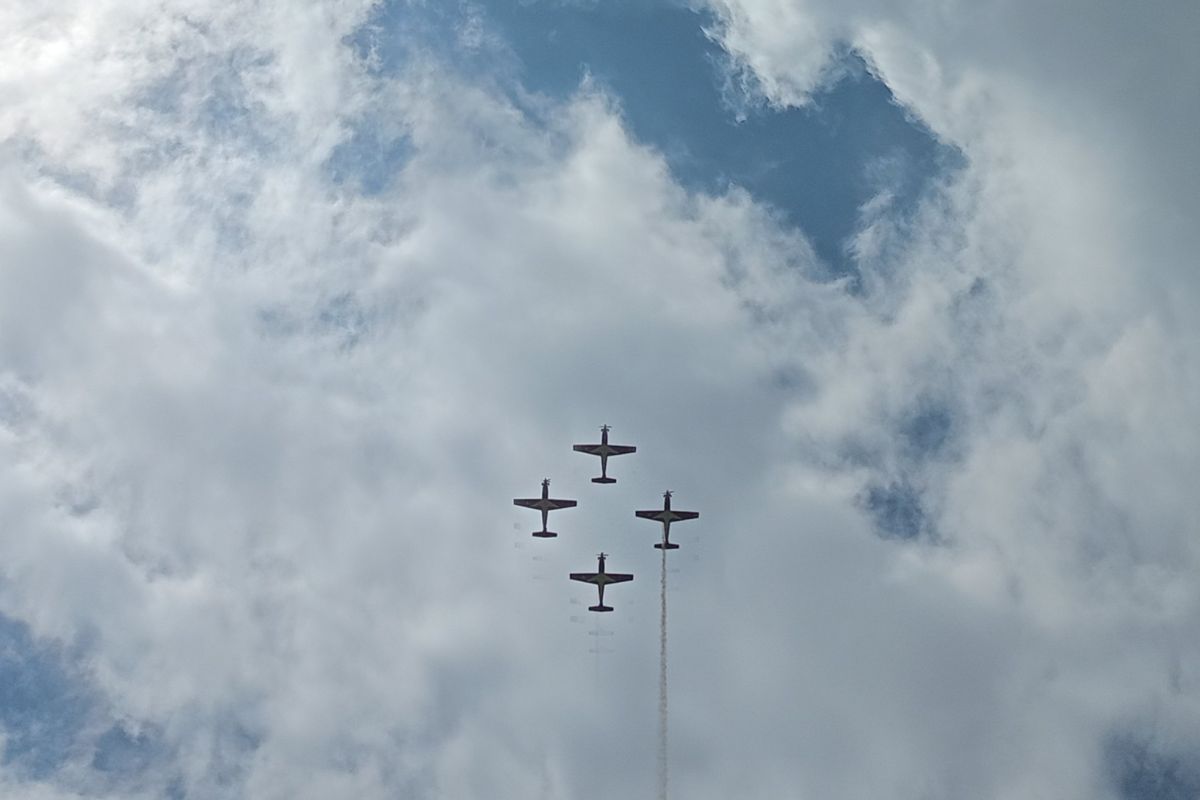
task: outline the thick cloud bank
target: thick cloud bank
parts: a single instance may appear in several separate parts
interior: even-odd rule
[[[386,26],[370,3],[19,3],[0,12],[0,673],[15,678],[0,693],[0,794],[27,797],[577,797],[649,795],[656,777],[658,632],[655,532],[632,518],[668,488],[703,517],[680,530],[670,576],[670,791],[684,797],[1127,798],[1186,796],[1200,790],[1200,592],[1197,583],[1200,376],[1195,319],[1196,169],[1184,131],[1196,129],[1194,15],[1183,3],[1132,19],[1090,4],[1071,16],[1029,4],[944,4],[903,15],[882,6],[721,0],[711,25],[751,100],[798,105],[829,75],[830,53],[852,45],[911,112],[966,156],[967,165],[899,216],[886,189],[865,206],[850,250],[862,281],[829,282],[806,239],[745,192],[697,195],[676,186],[662,157],[629,137],[616,99],[587,84],[565,104],[525,92],[500,68],[487,80],[455,66],[499,48],[469,3],[450,16],[450,43],[429,44],[424,5],[392,5]],[[636,581],[613,589],[610,653],[590,654],[583,594],[565,580],[603,547]],[[639,452],[611,465],[616,486],[590,485],[594,463],[569,451],[605,421]],[[547,476],[580,507],[554,515],[559,540],[532,540],[533,515],[511,506]]]

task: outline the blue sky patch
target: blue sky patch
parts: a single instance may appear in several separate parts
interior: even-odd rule
[[[94,705],[94,699],[63,653],[57,647],[34,640],[27,626],[22,622],[0,615],[0,721],[5,737],[2,762],[33,778],[44,778],[62,766],[76,750],[78,738],[85,727]]]
[[[904,220],[936,179],[962,167],[963,159],[958,150],[943,144],[899,106],[888,88],[874,77],[855,53],[846,51],[836,58],[839,80],[802,109],[778,110],[754,103],[740,122],[725,93],[728,55],[703,32],[713,19],[670,0],[620,1],[591,4],[566,4],[520,0],[488,0],[484,3],[420,9],[387,2],[353,40],[360,52],[384,72],[405,63],[404,32],[420,31],[420,39],[457,68],[471,74],[507,75],[526,90],[562,100],[573,94],[587,75],[617,98],[633,136],[663,152],[677,180],[689,189],[718,194],[738,185],[776,209],[809,237],[832,278],[857,273],[846,246],[860,224],[860,208],[882,191],[892,194],[892,211]],[[360,144],[374,153],[344,154],[341,158],[380,167],[392,161],[377,145],[365,139]]]
[[[379,125],[377,119],[367,118],[356,123],[348,138],[335,147],[325,165],[334,183],[352,185],[362,194],[368,196],[378,195],[389,187],[411,152],[411,146],[406,136],[391,135]]]
[[[869,514],[879,535],[884,538],[908,540],[913,539],[920,535],[925,526],[926,515],[922,506],[920,492],[910,484],[902,483],[878,484],[869,487],[861,501],[863,506]]]
[[[119,722],[112,726],[97,738],[91,766],[99,772],[121,775],[134,775],[143,773],[151,767],[154,761],[168,754],[166,749],[158,732],[152,729],[136,731]]]
[[[0,762],[17,775],[32,780],[46,780],[70,763],[88,764],[111,785],[139,784],[152,772],[154,766],[171,756],[158,728],[143,726],[132,727],[118,721],[104,728],[104,707],[79,663],[79,658],[55,644],[36,640],[25,623],[0,614],[0,729],[5,737]]]
[[[919,461],[934,457],[944,450],[951,440],[954,432],[954,416],[952,410],[946,405],[930,402],[918,407],[911,416],[904,420],[900,427],[900,434],[908,456]]]
[[[1159,751],[1146,740],[1126,735],[1113,738],[1106,747],[1106,759],[1121,800],[1194,800],[1200,796],[1200,768],[1195,759]]]

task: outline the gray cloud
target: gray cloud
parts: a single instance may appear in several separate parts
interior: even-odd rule
[[[348,38],[367,17],[366,4],[327,4],[298,12],[270,5],[107,6],[7,13],[0,204],[0,612],[79,649],[106,717],[106,752],[38,779],[0,767],[0,786],[28,797],[169,792],[196,797],[572,797],[648,791],[655,774],[658,555],[630,513],[669,487],[704,516],[685,531],[671,582],[672,789],[687,795],[1130,796],[1112,741],[1162,764],[1196,749],[1195,508],[1182,482],[1195,471],[1195,364],[1180,299],[1158,282],[1133,292],[1121,260],[1148,239],[1176,260],[1180,243],[1113,213],[1096,188],[1128,187],[1124,160],[1072,187],[1046,165],[1100,164],[1070,127],[1014,168],[1048,123],[1025,116],[1061,96],[942,55],[935,33],[795,15],[765,34],[753,5],[730,7],[724,39],[778,102],[796,102],[817,78],[833,35],[859,42],[900,97],[971,160],[963,174],[928,200],[911,231],[886,248],[888,213],[865,211],[859,250],[865,291],[813,281],[812,247],[743,194],[692,196],[673,184],[660,156],[629,141],[614,101],[590,87],[537,119],[417,50],[393,76],[357,59]],[[615,601],[613,648],[598,675],[567,571],[584,567],[601,546],[638,577]],[[386,181],[346,181],[336,157],[373,117],[406,154]],[[871,487],[913,486],[931,533],[905,543],[879,538],[869,515]],[[603,421],[639,447],[607,497],[586,482],[594,465],[568,451]],[[580,504],[551,544],[533,541],[512,503],[545,476]],[[900,56],[949,76],[918,94]],[[811,41],[804,63],[777,62],[778,46]],[[1098,151],[1127,155],[1127,140]]]
[[[1047,790],[1066,796],[1132,796],[1155,777],[1130,778],[1106,742],[1130,725],[1129,714],[1162,718],[1164,704],[1194,704],[1175,676],[1194,671],[1197,655],[1182,643],[1195,623],[1195,515],[1183,477],[1194,472],[1195,441],[1189,411],[1197,396],[1194,318],[1193,234],[1168,222],[1196,202],[1183,187],[1196,181],[1170,166],[1188,158],[1180,133],[1196,124],[1195,104],[1178,97],[1179,77],[1197,69],[1175,9],[1131,16],[1112,7],[1053,11],[1022,5],[947,6],[916,12],[859,4],[852,12],[820,3],[768,4],[712,3],[723,19],[718,35],[773,103],[800,104],[820,81],[820,58],[846,43],[857,48],[913,112],[964,153],[970,164],[943,204],[933,203],[913,245],[891,252],[875,247],[877,223],[863,229],[864,253],[897,275],[876,282],[878,318],[853,340],[863,350],[835,351],[835,367],[815,375],[824,402],[800,404],[790,415],[797,433],[883,476],[881,486],[918,486],[921,512],[950,547],[934,556],[963,591],[1021,609],[1024,630],[1068,634],[1061,642],[1021,640],[1022,656],[1048,659],[1038,698],[1055,709],[1050,721],[1079,720],[1076,756],[997,776],[985,796]],[[907,452],[913,405],[929,393],[954,399],[951,452]],[[1175,753],[1194,750],[1197,728],[1186,724],[1152,747],[1145,763],[1170,766]],[[870,487],[866,505],[904,517],[913,504]],[[1147,35],[1162,43],[1162,58],[1114,59],[1113,52],[1139,52]],[[788,44],[812,43],[801,58]]]

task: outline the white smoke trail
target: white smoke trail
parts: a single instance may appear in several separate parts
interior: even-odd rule
[[[668,784],[667,754],[668,730],[667,644],[667,582],[666,549],[662,549],[662,563],[660,585],[660,659],[659,682],[659,720],[658,765],[659,800],[667,800]]]

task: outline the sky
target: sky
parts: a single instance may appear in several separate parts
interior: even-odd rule
[[[49,5],[19,0],[0,7],[0,795],[25,798],[592,798],[674,797],[1175,800],[1200,796],[1200,433],[1199,194],[1200,12],[1193,3],[810,0],[308,0],[69,0]],[[667,773],[660,772],[660,566],[656,525],[633,517],[668,491],[700,519],[673,527],[667,574]],[[546,479],[579,507],[550,515],[557,539],[533,539],[538,515],[512,505]],[[593,569],[599,551],[635,580],[605,592],[613,614],[588,613],[596,593],[566,574]],[[614,485],[591,484],[599,464],[570,445],[596,441],[601,423],[638,452],[609,462]]]

